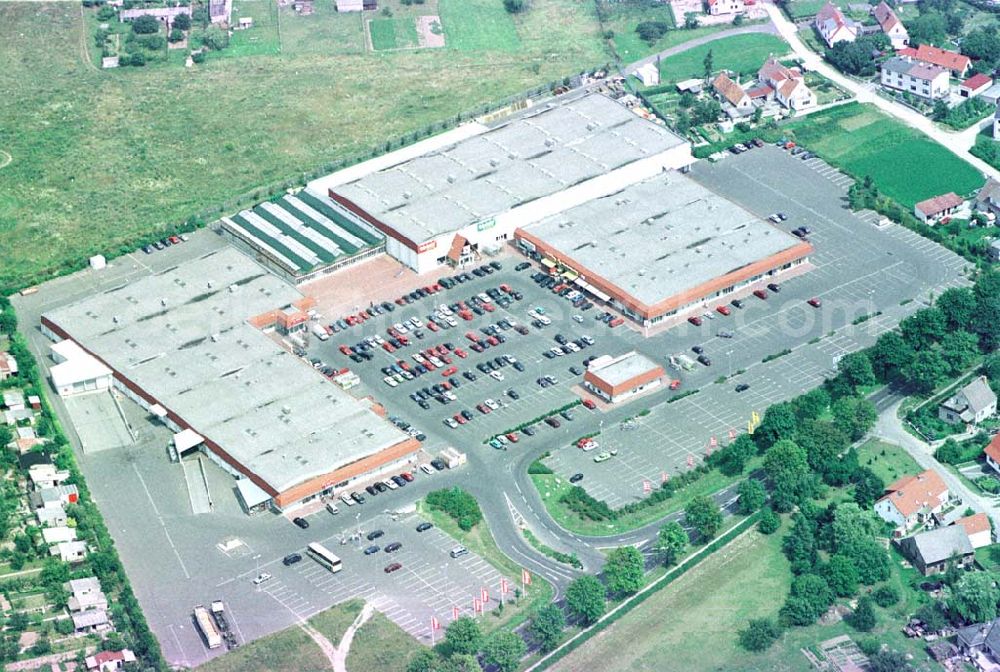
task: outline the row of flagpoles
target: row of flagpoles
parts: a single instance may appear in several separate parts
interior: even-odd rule
[[[475,617],[485,612],[485,605],[489,602],[490,598],[488,587],[482,586],[478,597],[472,597],[472,615]],[[500,577],[499,599],[501,606],[504,602],[505,597],[510,591],[510,583],[506,578]],[[441,629],[441,620],[433,615],[430,620],[430,630],[432,646],[435,641],[435,632]],[[526,592],[532,581],[531,573],[526,569],[522,569],[521,576],[522,592]],[[451,621],[457,620],[461,615],[462,610],[458,605],[453,605],[451,611]]]

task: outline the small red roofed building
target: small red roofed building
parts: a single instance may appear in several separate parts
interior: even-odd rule
[[[878,516],[895,527],[897,535],[902,535],[929,519],[934,514],[940,512],[948,501],[950,496],[949,489],[939,474],[931,468],[915,476],[905,476],[887,486],[885,495],[875,503],[874,509]]]
[[[953,76],[963,78],[971,64],[971,59],[967,56],[951,51],[928,45],[921,44],[916,47],[908,47],[898,50],[898,55],[940,67],[950,71]]]
[[[722,100],[724,109],[730,117],[741,117],[752,113],[754,107],[751,99],[740,85],[729,77],[727,73],[723,72],[719,74],[713,82],[713,88]]]
[[[0,352],[0,381],[10,378],[18,374],[18,363],[15,357],[9,353],[5,352]]]
[[[86,670],[100,672],[114,672],[123,668],[126,664],[136,662],[136,657],[130,649],[124,649],[120,651],[102,651],[85,658]]]
[[[836,43],[844,41],[852,42],[856,40],[858,33],[858,25],[852,20],[845,17],[839,7],[828,1],[815,16],[814,25],[828,46],[833,47]]]
[[[774,99],[786,108],[797,111],[813,107],[818,103],[815,94],[805,83],[802,72],[797,68],[791,68],[784,65],[774,58],[770,56],[758,72],[758,78],[761,84],[766,84],[774,90]]]
[[[951,524],[963,526],[971,544],[974,549],[993,544],[992,535],[992,529],[988,515],[984,512],[980,512],[972,515],[963,517],[956,520]]]
[[[955,212],[965,201],[953,192],[949,192],[917,203],[914,207],[914,214],[920,221],[926,224],[932,224],[936,221]]]
[[[884,0],[877,5],[873,11],[873,15],[885,35],[889,38],[891,45],[894,49],[900,49],[906,47],[909,42],[909,37],[908,32],[891,7]]]
[[[616,403],[657,387],[661,384],[665,373],[663,368],[647,357],[634,350],[616,357],[606,356],[599,357],[588,366],[583,383],[584,388],[610,403]]]
[[[996,434],[984,450],[984,452],[988,466],[998,473],[1000,473],[1000,434]]]
[[[994,82],[990,76],[982,73],[977,73],[962,82],[959,88],[960,96],[964,98],[973,98],[984,92],[992,86]]]

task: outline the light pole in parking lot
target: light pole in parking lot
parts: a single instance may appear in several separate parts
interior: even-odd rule
[[[360,521],[361,513],[360,511],[356,513],[357,536],[358,548],[361,549],[361,535],[362,531],[360,525]]]
[[[732,376],[732,365],[731,360],[732,350],[729,350],[725,353],[727,354],[727,358],[729,371],[728,377],[731,378]]]
[[[255,561],[256,572],[255,577],[256,578],[260,576],[259,563],[261,556],[260,554],[257,554],[252,557]],[[259,592],[261,588],[262,582],[258,582],[256,586],[256,591]]]

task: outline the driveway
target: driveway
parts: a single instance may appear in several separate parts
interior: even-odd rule
[[[1000,179],[1000,171],[969,153],[982,124],[977,124],[961,132],[946,131],[924,116],[904,106],[885,99],[877,94],[873,85],[861,83],[842,74],[802,42],[797,33],[798,28],[774,4],[764,3],[764,7],[781,37],[789,43],[794,54],[801,59],[806,67],[819,73],[836,83],[840,87],[854,94],[859,102],[872,104],[888,114],[928,136],[974,166],[986,176]]]

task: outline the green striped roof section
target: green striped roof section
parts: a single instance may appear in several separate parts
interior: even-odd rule
[[[332,208],[326,203],[312,194],[305,190],[301,190],[295,196],[302,201],[333,221],[338,225],[370,245],[375,245],[382,242],[381,238],[374,235],[370,232],[351,221],[346,217]]]
[[[348,256],[355,254],[359,248],[355,245],[330,231],[330,230],[314,220],[283,198],[277,205],[300,220],[307,226],[320,234],[336,243]]]
[[[253,208],[253,212],[260,217],[274,226],[285,235],[292,238],[317,255],[323,264],[327,264],[335,260],[336,256],[308,237],[297,231],[279,218],[264,208],[259,205]]]
[[[306,272],[312,269],[313,265],[305,260],[285,246],[279,241],[261,231],[239,214],[234,214],[229,218],[249,233],[270,246],[278,252],[299,266],[299,272]]]

